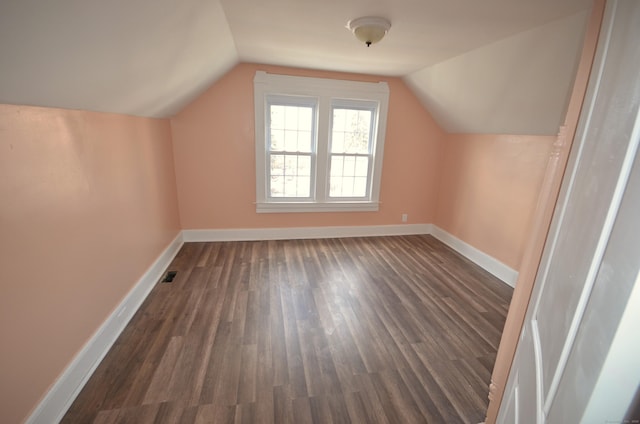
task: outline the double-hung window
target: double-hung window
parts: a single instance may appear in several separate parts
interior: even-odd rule
[[[256,199],[258,212],[353,211],[374,211],[379,209],[379,194],[388,98],[388,87],[386,83],[372,83],[266,74],[258,71],[254,80],[256,124]]]
[[[294,99],[276,96],[267,96],[267,121],[265,134],[266,140],[265,146],[268,177],[267,181],[269,198],[275,199],[310,200],[312,196],[313,177],[312,167],[315,151],[316,138],[315,133],[316,103],[315,99],[298,98]]]

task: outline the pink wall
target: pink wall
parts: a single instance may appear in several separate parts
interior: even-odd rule
[[[2,197],[0,212],[0,257],[2,272],[0,303],[0,422],[14,423],[26,418],[67,365],[179,231],[179,224],[169,125],[168,121],[89,112],[5,105],[0,105],[0,193]]]
[[[514,269],[518,270],[539,192],[552,144],[557,137],[551,136],[449,134],[444,145],[439,197],[435,224],[446,231]]]
[[[409,214],[409,223],[431,223],[435,218],[440,147],[444,134],[418,100],[400,79],[314,71],[250,64],[240,64],[218,81],[196,100],[171,120],[181,221],[183,229],[256,228],[283,227],[375,225],[400,224],[403,212]],[[253,81],[256,70],[282,74],[368,81],[387,81],[390,88],[390,97],[380,198],[382,203],[379,212],[268,214],[256,214],[255,209],[255,165]]]

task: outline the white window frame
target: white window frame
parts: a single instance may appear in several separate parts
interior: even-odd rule
[[[254,80],[256,166],[256,211],[260,213],[283,212],[334,212],[357,211],[378,211],[380,202],[380,190],[389,93],[389,88],[386,82],[375,83],[270,74],[257,70]],[[308,105],[310,97],[317,99],[316,108],[315,148],[312,161],[312,179],[311,195],[310,199],[270,198],[267,177],[267,149],[266,124],[269,98],[278,96],[294,99],[298,97],[305,100],[300,105]],[[351,105],[358,108],[364,105],[377,105],[372,132],[371,159],[368,186],[370,195],[366,198],[330,198],[329,193],[329,166],[332,118],[332,111],[335,106],[343,107]]]
[[[315,169],[316,164],[317,140],[317,99],[312,97],[271,95],[266,95],[265,123],[265,131],[263,132],[265,139],[264,145],[265,157],[265,172],[266,194],[268,202],[287,203],[303,201],[309,202],[314,199],[316,174]],[[267,122],[269,121],[269,117],[266,113],[271,105],[280,105],[306,107],[312,108],[312,114],[311,153],[299,153],[299,155],[306,156],[310,156],[311,162],[310,189],[310,196],[304,200],[300,198],[282,197],[275,197],[269,196],[270,188],[268,169],[272,152],[270,145],[270,136],[267,135],[266,130],[269,126]],[[283,155],[293,154],[293,152],[280,152],[278,151],[274,154],[285,154]]]
[[[330,139],[328,145],[327,151],[328,159],[327,170],[329,177],[331,173],[331,159],[333,155],[345,157],[350,156],[360,157],[365,156],[369,159],[366,185],[368,194],[372,191],[372,174],[375,166],[374,161],[374,151],[377,129],[376,131],[378,118],[377,113],[378,106],[377,102],[371,101],[334,99],[331,103]],[[332,153],[333,142],[333,109],[340,109],[361,110],[373,112],[369,130],[370,136],[370,142],[367,154],[346,153]],[[327,195],[328,198],[335,201],[362,201],[363,197],[354,197],[350,198],[344,197],[339,197],[331,198],[330,191]],[[367,201],[369,196],[365,196]]]

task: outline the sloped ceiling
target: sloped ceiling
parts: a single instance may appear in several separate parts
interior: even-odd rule
[[[590,0],[548,0],[526,1],[500,0],[304,0],[55,0],[6,0],[0,3],[0,102],[101,111],[153,117],[172,116],[240,61],[403,77],[444,128],[451,132],[474,132],[555,134],[570,90]],[[369,15],[386,16],[392,23],[392,29],[382,42],[367,49],[344,27],[349,19]]]
[[[589,13],[585,11],[515,35],[407,75],[405,80],[418,96],[443,129],[449,132],[466,133],[496,133],[546,135],[556,135],[563,120],[581,51],[583,34]]]
[[[238,55],[220,2],[204,0],[1,0],[0,5],[0,102],[108,112],[154,117],[167,117],[178,111],[238,62]]]

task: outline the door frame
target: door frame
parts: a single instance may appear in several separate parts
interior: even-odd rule
[[[534,214],[532,225],[523,257],[497,354],[488,394],[489,402],[485,423],[492,424],[496,422],[499,409],[502,402],[505,388],[526,314],[540,262],[558,197],[562,180],[577,127],[590,76],[605,8],[606,0],[595,0],[584,38],[583,47],[571,96],[564,122],[552,147]]]

